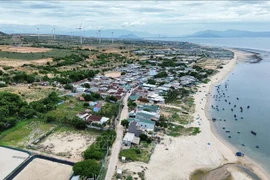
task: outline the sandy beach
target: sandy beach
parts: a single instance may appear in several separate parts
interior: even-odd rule
[[[155,149],[148,164],[140,162],[136,162],[119,164],[120,168],[135,172],[140,172],[143,170],[142,166],[148,168],[145,172],[145,178],[148,180],[185,180],[189,179],[191,173],[198,169],[213,169],[228,163],[239,163],[244,164],[253,170],[261,179],[265,180],[269,179],[266,174],[257,164],[246,157],[244,158],[239,158],[235,156],[236,150],[217,135],[213,129],[211,123],[207,117],[207,113],[205,110],[208,105],[208,96],[213,86],[226,78],[228,74],[232,72],[237,62],[247,55],[244,52],[236,50],[232,50],[235,54],[234,58],[228,61],[224,61],[225,65],[220,69],[218,73],[211,77],[211,81],[208,83],[199,85],[198,92],[194,95],[195,105],[194,122],[189,126],[200,127],[201,133],[195,136],[181,137],[173,137],[165,136],[164,139],[163,144],[158,144]],[[248,179],[248,175],[236,168],[228,168],[227,171],[231,173],[232,178],[236,180]]]

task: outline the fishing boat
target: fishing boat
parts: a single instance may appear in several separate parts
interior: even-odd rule
[[[257,133],[253,131],[251,131],[252,134],[256,136]]]

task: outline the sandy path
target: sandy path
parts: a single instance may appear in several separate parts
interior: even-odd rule
[[[200,127],[201,133],[195,136],[173,138],[166,136],[164,138],[164,144],[158,144],[148,164],[137,162],[122,164],[122,168],[137,172],[143,169],[139,166],[145,166],[149,169],[145,173],[146,180],[180,180],[189,179],[190,174],[195,170],[201,168],[207,168],[211,169],[227,163],[237,162],[239,159],[234,155],[235,151],[233,150],[217,137],[211,130],[211,125],[204,110],[207,103],[207,98],[206,96],[214,84],[219,82],[225,78],[235,67],[237,56],[243,56],[242,52],[238,51],[235,51],[235,57],[224,65],[220,72],[211,77],[211,81],[207,84],[199,85],[198,92],[194,95],[195,107],[194,122],[190,125],[196,127]],[[259,176],[266,180],[266,176],[257,169],[253,168]]]
[[[127,119],[129,114],[128,109],[128,99],[132,92],[133,91],[131,91],[127,93],[123,100],[123,104],[124,106],[121,113],[119,120],[120,118],[120,120],[116,128],[116,130],[117,136],[112,148],[108,168],[106,175],[105,180],[111,180],[115,173],[116,167],[118,161],[118,157],[122,146],[123,132],[123,127],[121,124],[121,120]]]

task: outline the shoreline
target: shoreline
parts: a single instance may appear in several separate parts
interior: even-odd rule
[[[226,142],[223,138],[219,137],[207,115],[206,109],[209,102],[208,95],[211,91],[213,86],[226,78],[234,69],[235,65],[247,56],[248,52],[241,50],[230,48],[230,50],[237,52],[232,60],[223,60],[223,69],[217,69],[220,71],[208,78],[212,80],[206,84],[201,84],[197,86],[198,90],[193,96],[194,97],[195,111],[192,115],[194,120],[191,124],[187,125],[189,127],[200,127],[201,132],[195,136],[182,136],[174,137],[166,135],[163,136],[162,143],[156,145],[155,149],[148,163],[136,161],[132,162],[118,162],[117,168],[118,167],[131,173],[136,174],[143,171],[146,180],[158,180],[177,179],[186,180],[190,179],[191,174],[198,170],[202,170],[211,171],[227,164],[231,164],[223,172],[229,171],[234,179],[239,180],[243,179],[252,180],[248,173],[253,173],[253,172],[263,180],[267,180],[270,179],[268,174],[264,172],[263,168],[255,162],[247,157],[243,158],[236,157],[234,147]],[[219,172],[214,174],[211,178],[216,179],[225,175]],[[236,168],[239,164],[249,169],[249,171],[245,172],[238,168]]]
[[[223,80],[227,78],[229,74],[233,71],[238,61],[242,61],[243,59],[242,58],[237,56],[240,52],[242,56],[242,54],[249,53],[253,54],[253,52],[247,51],[245,49],[241,49],[237,48],[238,49],[231,49],[232,48],[228,49],[234,53],[234,58],[230,60],[229,61],[225,66],[227,67],[223,69],[221,69],[216,75],[212,76],[210,82],[206,85],[208,85],[208,90],[204,107],[204,112],[206,117],[209,122],[211,131],[213,134],[217,139],[234,153],[238,151],[237,148],[228,142],[219,134],[214,126],[214,124],[211,120],[211,117],[208,111],[211,103],[211,96],[208,96],[209,94],[212,95],[212,91],[214,86],[221,83]],[[248,156],[246,155],[242,157],[236,159],[241,163],[235,162],[235,164],[241,164],[245,166],[250,168],[256,174],[261,178],[264,179],[270,179],[269,177],[270,177],[268,173],[264,170],[260,164]],[[198,91],[203,88],[201,86],[198,90]]]

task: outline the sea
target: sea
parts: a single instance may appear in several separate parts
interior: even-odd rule
[[[213,123],[216,130],[221,136],[223,138],[237,149],[261,165],[262,168],[270,174],[270,38],[165,38],[164,41],[180,41],[191,42],[203,45],[208,45],[226,47],[232,47],[239,48],[243,50],[257,53],[263,60],[254,63],[253,57],[248,57],[246,61],[237,63],[235,69],[221,82],[217,85],[218,87],[213,87],[211,94],[216,96],[211,101],[208,108],[211,117],[218,119]],[[256,135],[252,134],[251,131],[255,132]],[[155,40],[163,40],[159,38]]]

